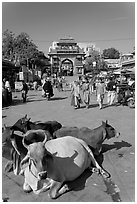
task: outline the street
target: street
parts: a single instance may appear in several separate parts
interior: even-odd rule
[[[74,110],[70,103],[70,92],[68,87],[62,92],[58,92],[55,88],[54,95],[49,102],[46,99],[41,97],[41,91],[29,91],[27,101],[24,105],[21,100],[21,92],[13,93],[13,105],[2,108],[2,125],[12,126],[17,120],[23,117],[27,114],[33,122],[43,122],[51,120],[56,120],[64,126],[68,126],[87,127],[92,129],[101,125],[102,121],[106,121],[120,132],[121,136],[118,138],[113,138],[104,142],[103,149],[104,151],[102,155],[102,165],[111,175],[111,188],[102,178],[102,177],[94,173],[93,174],[87,170],[75,183],[74,181],[75,188],[71,191],[61,196],[53,201],[62,202],[110,202],[114,201],[131,202],[135,202],[135,109],[132,109],[126,106],[116,106],[106,107],[100,110],[97,104],[95,93],[91,97],[91,104],[88,110],[86,109],[84,104],[82,104],[80,109]],[[28,194],[25,193],[22,188],[24,179],[23,176],[16,176],[12,173],[6,173],[3,170],[2,174],[2,198],[10,202],[52,202],[48,195],[48,191],[40,194],[41,195],[36,195],[32,192]],[[2,160],[2,165],[3,169],[7,161],[4,157]],[[106,96],[104,102],[106,105]]]

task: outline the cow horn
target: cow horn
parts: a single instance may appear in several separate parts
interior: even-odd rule
[[[45,136],[45,138],[43,142],[45,144],[48,138],[47,134],[44,130],[43,132]]]
[[[30,143],[39,142],[41,141],[42,142],[45,144],[48,139],[48,135],[47,135],[46,131],[42,130],[43,129],[39,129],[37,130],[31,130],[27,131],[24,135],[24,137],[22,141],[22,142],[24,146],[24,147],[28,149]],[[29,144],[26,144],[26,142],[28,139]]]
[[[24,146],[27,150],[29,145],[26,145],[24,141],[25,137],[24,137],[22,141],[23,146]]]

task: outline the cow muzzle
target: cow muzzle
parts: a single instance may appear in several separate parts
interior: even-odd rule
[[[38,175],[38,180],[46,179],[47,177],[47,171],[41,171],[43,172],[39,172]]]
[[[120,133],[116,131],[115,136],[117,139],[120,135]]]

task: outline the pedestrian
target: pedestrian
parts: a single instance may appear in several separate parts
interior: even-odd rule
[[[107,85],[106,90],[108,91],[107,100],[108,105],[113,105],[116,97],[116,84],[112,77],[111,76]]]
[[[96,86],[96,91],[97,101],[99,105],[99,109],[102,109],[103,107],[103,103],[105,91],[105,85],[103,80],[101,79],[103,78],[99,78],[98,81],[97,85]]]
[[[49,77],[48,76],[43,86],[43,88],[45,95],[44,93],[45,97],[47,93],[49,96],[49,98],[55,95],[53,93],[53,88]]]
[[[80,87],[78,81],[74,81],[72,84],[71,89],[71,95],[72,93],[71,97],[72,95],[71,100],[71,106],[74,106],[75,110],[76,109],[80,108],[80,103],[82,103],[81,97],[80,94]]]
[[[38,85],[37,81],[34,81],[33,84],[34,90],[36,91],[38,87]]]
[[[63,91],[63,87],[62,78],[60,77],[58,77],[57,81],[58,79],[58,86],[57,84],[58,91]]]
[[[90,98],[91,91],[90,86],[90,84],[87,78],[86,77],[82,86],[83,94],[83,100],[86,106],[86,108],[89,108]]]
[[[4,79],[5,83],[5,88],[9,91],[7,92],[11,92],[11,87],[8,79]]]
[[[23,79],[22,84],[22,90],[21,88],[22,93],[23,103],[27,102],[26,101],[28,90],[28,86]]]
[[[42,80],[41,81],[42,87],[42,91],[41,95],[42,93],[42,97],[45,97],[45,92],[43,88],[46,81],[46,78],[44,76]]]
[[[7,92],[7,103],[10,104],[12,103],[12,93],[10,83],[8,78],[4,78],[3,81],[5,88]]]

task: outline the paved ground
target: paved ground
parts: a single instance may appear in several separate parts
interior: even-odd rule
[[[89,109],[86,109],[83,104],[80,110],[74,110],[70,105],[70,91],[67,89],[63,92],[54,91],[55,94],[51,101],[47,101],[41,97],[41,92],[37,91],[38,92],[31,91],[29,92],[28,101],[26,104],[22,104],[20,94],[20,93],[12,94],[18,96],[14,100],[14,105],[2,109],[2,122],[9,126],[14,124],[18,119],[22,117],[27,113],[32,121],[39,121],[58,120],[62,125],[69,126],[77,126],[79,127],[86,126],[92,129],[100,125],[102,121],[108,120],[110,124],[116,128],[121,134],[121,138],[114,138],[104,143],[103,148],[104,151],[101,157],[97,158],[99,162],[101,162],[103,167],[111,174],[112,178],[111,182],[103,181],[102,177],[87,171],[73,184],[75,186],[74,190],[63,195],[54,201],[61,202],[110,202],[114,201],[133,202],[135,201],[135,110],[130,108],[121,106],[115,107],[109,107],[99,110],[96,102],[95,95],[92,96],[91,105]],[[24,180],[22,176],[16,176],[11,173],[8,174],[3,171],[2,176],[2,197],[7,198],[9,202],[42,202],[46,201],[49,202],[53,201],[48,196],[48,192],[42,193],[39,195],[34,195],[33,193],[27,194],[23,192],[22,185]],[[4,157],[2,160],[3,169],[7,161]],[[104,102],[106,103],[106,98]]]

